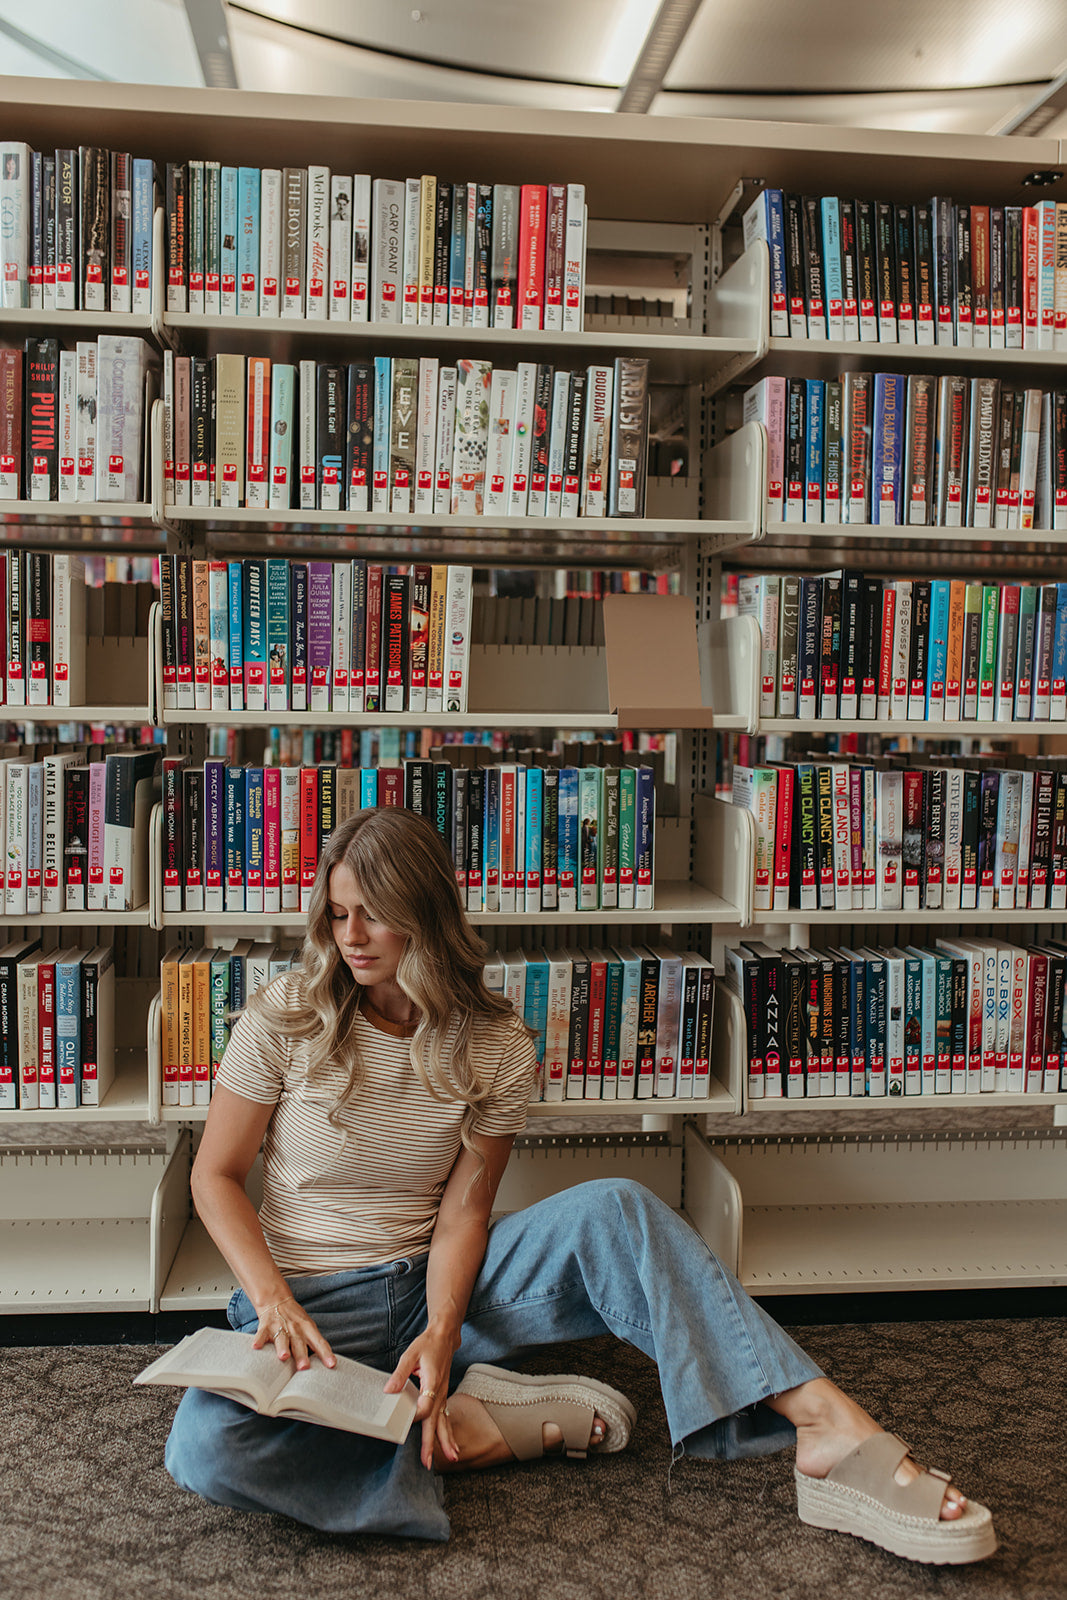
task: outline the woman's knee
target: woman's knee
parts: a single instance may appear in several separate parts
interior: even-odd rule
[[[233,1404],[206,1392],[189,1389],[177,1409],[165,1449],[165,1467],[178,1486],[216,1504],[227,1504],[231,1475],[227,1467],[231,1453],[228,1443],[229,1428],[224,1413]]]

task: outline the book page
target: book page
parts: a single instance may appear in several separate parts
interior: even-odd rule
[[[253,1350],[253,1336],[214,1328],[203,1328],[188,1336],[133,1379],[136,1384],[154,1383],[203,1388],[264,1411],[292,1378],[292,1364],[279,1361],[272,1347]]]
[[[271,1408],[273,1413],[399,1442],[406,1437],[418,1400],[418,1390],[409,1382],[399,1394],[383,1394],[382,1389],[388,1374],[339,1355],[336,1368],[328,1369],[313,1355],[310,1368],[293,1375],[283,1394]]]

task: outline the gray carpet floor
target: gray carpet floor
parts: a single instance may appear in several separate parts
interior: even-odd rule
[[[0,1590],[7,1600],[105,1600],[134,1595],[159,1600],[263,1600],[292,1595],[311,1600],[369,1596],[408,1600],[616,1600],[619,1596],[667,1600],[903,1600],[934,1595],[949,1600],[1062,1600],[1067,1594],[1067,1327],[1056,1319],[823,1326],[793,1331],[833,1378],[915,1446],[920,1458],[950,1470],[963,1490],[993,1507],[1002,1548],[982,1565],[958,1569],[914,1566],[848,1537],[803,1527],[796,1518],[790,1453],[739,1464],[683,1461],[674,1467],[652,1363],[608,1339],[529,1356],[528,1370],[582,1370],[623,1387],[639,1407],[639,1424],[627,1453],[580,1463],[535,1463],[450,1479],[446,1492],[453,1534],[448,1545],[322,1535],[278,1517],[255,1516],[209,1506],[175,1487],[162,1466],[163,1445],[178,1391],[131,1389],[130,1379],[159,1350],[144,1345],[7,1348],[0,1359]]]

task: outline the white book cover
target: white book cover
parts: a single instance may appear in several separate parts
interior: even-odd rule
[[[78,499],[77,447],[78,375],[78,356],[75,350],[61,350],[59,355],[58,434],[58,501],[72,503]]]
[[[778,574],[746,575],[740,578],[738,588],[738,616],[750,615],[755,617],[760,631],[761,645],[760,676],[760,712],[762,716],[773,717],[776,711],[779,604],[780,583]]]
[[[435,458],[438,425],[439,363],[437,358],[422,357],[419,362],[416,443],[414,508],[416,513],[433,515],[435,487],[434,482]]]
[[[452,514],[481,516],[484,511],[485,468],[488,439],[488,405],[492,374],[492,363],[482,360],[462,360],[457,363],[452,468],[451,507]]]
[[[522,1019],[524,1015],[526,982],[527,959],[521,951],[514,951],[503,956],[504,982],[504,994],[512,1006],[516,1016]]]
[[[41,952],[32,952],[16,964],[16,982],[17,1024],[19,1041],[20,1107],[23,1111],[42,1108],[39,1077],[39,1044],[38,965],[41,958]],[[54,1087],[50,1103],[54,1107]]]
[[[747,390],[742,401],[742,422],[755,421],[760,423],[766,435],[767,513],[769,520],[781,520],[784,514],[784,494],[787,386],[785,377],[767,377]]]
[[[403,250],[403,299],[401,320],[404,325],[417,325],[419,320],[419,282],[421,195],[422,187],[420,177],[409,177],[405,184],[405,200]]]
[[[544,1101],[558,1102],[563,1100],[568,1067],[572,965],[570,957],[561,950],[548,953],[549,971],[544,1068]]]
[[[582,332],[584,318],[585,250],[587,216],[584,185],[570,183],[567,187],[566,215],[564,249],[564,283],[563,330],[568,333]]]
[[[280,813],[282,876],[281,889],[281,908],[283,912],[295,912],[300,910],[299,857],[300,825],[300,767],[291,766],[280,768]]]
[[[372,321],[401,323],[405,195],[405,184],[399,181],[376,178],[373,182],[372,223],[372,270],[371,289]]]
[[[946,773],[945,802],[944,880],[943,905],[946,910],[958,910],[961,906],[962,878],[962,846],[963,824],[964,772],[958,768],[949,768]]]
[[[369,174],[356,174],[353,178],[351,266],[351,320],[365,322],[370,319],[370,256],[372,200],[372,181]]]
[[[44,802],[44,771],[43,760],[29,764],[28,770],[27,805],[27,851],[26,855],[27,915],[33,917],[40,915],[42,908],[42,861]]]
[[[306,249],[307,253],[305,315],[308,320],[327,320],[330,268],[329,258],[330,236],[330,170],[321,164],[308,167]]]
[[[29,251],[31,227],[30,206],[30,151],[27,143],[1,142],[0,147],[0,306],[15,309],[29,307]]]
[[[96,479],[96,497],[97,501],[133,503],[139,500],[144,438],[145,376],[149,360],[149,350],[144,340],[132,335],[100,335],[97,356],[97,423],[98,445]]]
[[[28,797],[28,764],[20,760],[12,759],[5,762],[6,790],[4,912],[9,917],[25,916],[27,912],[26,865],[28,845],[27,811]]]
[[[268,490],[269,509],[289,509],[291,502],[291,490],[293,466],[294,398],[296,387],[296,369],[290,364],[274,363],[271,371],[270,402],[271,410],[269,435]]]
[[[269,501],[269,457],[271,440],[270,417],[271,395],[271,372],[269,360],[250,359],[248,366],[246,449],[247,453],[246,468],[245,503],[248,508],[267,509]]]
[[[44,803],[42,837],[42,914],[50,915],[64,911],[63,856],[64,780],[65,769],[76,763],[79,758],[74,751],[50,754],[44,758]]]
[[[58,707],[76,707],[85,703],[86,637],[86,584],[84,558],[68,551],[57,550],[52,557],[52,704]]]
[[[1015,950],[1011,945],[1005,944],[997,947],[997,964],[996,977],[997,985],[994,1072],[994,1092],[1005,1092],[1008,1087],[1008,1066],[1012,1011],[1012,994]]]
[[[581,513],[585,517],[602,517],[606,515],[607,503],[606,487],[610,467],[613,367],[605,365],[593,365],[588,368],[586,392]]]
[[[665,947],[652,947],[652,952],[659,960],[659,981],[657,997],[655,1096],[661,1098],[674,1098],[678,1088],[679,1033],[681,1021],[682,973],[682,955]],[[781,1094],[781,1079],[779,1071],[777,1088],[773,1090],[768,1084],[768,1093]]]
[[[330,192],[329,265],[329,295],[328,314],[330,320],[351,320],[352,226],[353,183],[350,175],[334,174],[331,178]]]
[[[332,702],[335,706],[348,704],[349,663],[351,655],[352,603],[352,560],[341,560],[333,562],[332,597]]]
[[[835,910],[863,909],[853,900],[851,848],[851,811],[850,766],[844,763],[835,763],[832,767],[834,842]]]
[[[527,515],[532,442],[535,414],[537,379],[537,364],[525,362],[519,364],[516,375],[513,440],[508,501],[509,515],[521,517]]]
[[[863,878],[862,905],[864,910],[873,911],[877,909],[877,886],[878,872],[875,770],[866,766],[863,770],[863,827],[862,834]]]
[[[488,443],[486,470],[485,510],[487,515],[504,516],[509,510],[513,444],[515,437],[515,414],[517,375],[513,369],[497,368],[493,371],[489,402]]]
[[[264,317],[279,317],[281,308],[282,179],[280,169],[262,169],[260,176],[260,250],[259,273],[259,316]]]
[[[448,569],[446,600],[446,620],[444,709],[446,713],[465,713],[467,709],[473,570],[468,566],[450,565]]]
[[[449,514],[451,510],[455,415],[457,387],[457,369],[453,366],[440,367],[437,414],[437,437],[433,511],[436,516]]]
[[[302,359],[299,364],[298,400],[299,406],[298,444],[299,450],[299,507],[303,510],[316,510],[316,364],[314,360]]]
[[[994,884],[996,909],[1015,909],[1016,881],[1021,813],[1022,772],[1013,770],[1002,770],[1000,775],[996,832]]]
[[[1041,391],[1037,389],[1026,389],[1025,396],[1019,476],[1019,528],[1026,530],[1033,529],[1037,484],[1037,468],[1040,438],[1040,427]]]
[[[107,895],[103,869],[104,855],[104,816],[106,767],[103,761],[93,761],[89,767],[88,824],[88,869],[86,891],[86,910],[91,911],[105,911]]]
[[[903,772],[898,769],[876,772],[878,855],[877,910],[902,910]]]
[[[568,423],[569,375],[566,370],[557,370],[553,376],[552,405],[549,433],[549,466],[545,516],[550,519],[562,517],[562,497]]]

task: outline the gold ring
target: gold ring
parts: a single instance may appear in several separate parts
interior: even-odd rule
[[[424,1397],[432,1401],[436,1398],[436,1390],[432,1389],[424,1392]]]

